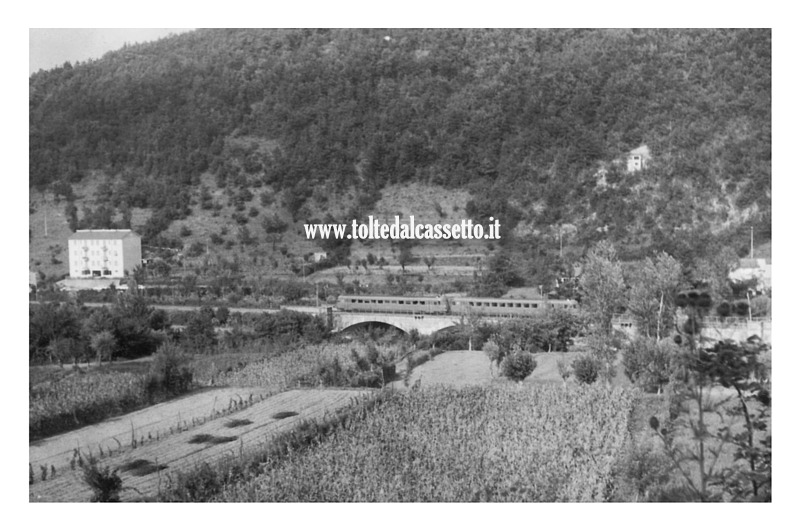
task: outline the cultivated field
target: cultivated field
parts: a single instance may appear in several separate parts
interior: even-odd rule
[[[75,449],[79,449],[85,455],[100,456],[101,452],[107,454],[125,451],[131,448],[134,441],[138,445],[166,437],[172,432],[178,432],[227,411],[232,405],[242,399],[260,400],[264,390],[260,388],[216,388],[199,391],[190,395],[107,420],[107,421],[33,442],[29,446],[29,461],[35,472],[40,470],[40,466],[53,467],[58,472],[69,468]]]
[[[457,389],[437,387],[393,394],[356,421],[348,422],[322,442],[267,466],[262,475],[227,488],[216,500],[275,502],[344,502],[595,501],[607,499],[614,465],[624,449],[634,392],[597,386],[563,389],[549,385],[531,388],[521,385],[506,385],[487,388],[473,386]]]
[[[354,399],[370,393],[362,390],[310,389],[285,392],[232,413],[192,426],[190,422],[185,423],[186,429],[155,441],[148,441],[143,445],[100,460],[100,467],[119,468],[123,486],[122,501],[132,501],[150,498],[158,494],[160,488],[165,487],[177,472],[185,472],[202,463],[212,464],[227,457],[236,457],[255,448],[265,446],[274,436],[292,429],[302,422],[322,418],[327,414],[346,406]],[[92,494],[91,489],[83,482],[81,469],[76,466],[75,470],[66,469],[45,481],[37,480],[30,488],[30,500],[43,502],[62,501],[88,501]],[[202,395],[180,400],[185,411],[200,412],[195,405],[208,406],[208,396]],[[233,392],[248,391],[253,389],[225,389],[220,395],[228,396]]]

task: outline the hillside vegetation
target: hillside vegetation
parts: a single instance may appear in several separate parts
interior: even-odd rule
[[[413,213],[421,197],[384,197],[381,191],[415,185],[432,190],[453,189],[458,202],[432,205],[439,220],[496,216],[504,222],[503,248],[515,255],[522,277],[533,284],[558,273],[560,233],[567,259],[577,257],[598,238],[612,239],[626,259],[665,249],[685,263],[726,245],[741,253],[749,242],[749,226],[756,226],[757,244],[771,240],[771,31],[755,30],[200,30],[108,53],[100,60],[37,72],[30,77],[30,186],[62,201],[56,207],[68,227],[133,227],[142,233],[148,245],[185,247],[212,239],[213,252],[223,256],[233,244],[258,248],[248,263],[285,271],[292,267],[282,244],[298,256],[321,247],[296,233],[304,220],[347,221],[380,211]],[[613,162],[645,144],[653,155],[645,171],[629,173]],[[42,244],[38,221],[31,226],[32,248],[41,249],[40,261],[48,261],[52,243]],[[326,248],[340,264],[351,253],[371,250],[347,246]],[[447,251],[472,255],[487,250],[482,246]],[[230,229],[230,245],[212,237]],[[598,185],[597,171],[606,167],[605,185]]]

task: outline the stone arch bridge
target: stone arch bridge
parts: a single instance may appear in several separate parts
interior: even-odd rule
[[[428,335],[463,323],[462,316],[456,315],[386,313],[332,312],[332,332],[342,332],[360,325],[365,325],[375,323],[392,326],[408,333],[415,329],[422,335]],[[613,323],[614,327],[623,331],[630,335],[635,334],[635,328],[631,320],[617,319]],[[517,317],[507,317],[496,316],[492,317],[480,317],[483,322],[495,322]]]
[[[408,333],[415,329],[422,335],[427,335],[460,324],[462,319],[458,316],[452,315],[409,314],[362,313],[336,312],[333,316],[333,332],[339,332],[344,331],[363,324],[377,323],[392,326]]]

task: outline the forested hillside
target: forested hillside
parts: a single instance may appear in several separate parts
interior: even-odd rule
[[[658,248],[680,256],[724,242],[741,251],[743,227],[756,226],[759,243],[771,239],[771,32],[765,30],[201,30],[109,53],[100,60],[35,73],[30,79],[30,187],[50,190],[65,200],[71,228],[131,224],[132,210],[146,208],[153,213],[139,229],[153,243],[173,222],[214,206],[206,181],[226,193],[247,225],[243,207],[259,195],[264,208],[277,199],[292,219],[263,221],[265,235],[271,223],[290,222],[323,212],[302,208],[308,202],[322,203],[336,190],[357,189],[351,209],[333,218],[369,213],[386,185],[416,183],[463,189],[473,194],[465,213],[476,219],[493,215],[517,230],[502,243],[530,259],[541,258],[540,243],[568,224],[575,228],[570,245],[581,248],[602,237],[618,242],[623,256],[638,257]],[[93,211],[70,210],[73,186],[90,179],[101,179]],[[653,155],[646,170],[632,174],[611,163],[644,144]],[[606,185],[597,186],[599,168],[607,168]]]

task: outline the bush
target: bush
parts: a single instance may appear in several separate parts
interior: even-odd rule
[[[186,474],[180,473],[178,475],[176,483],[171,489],[165,500],[183,502],[195,502],[207,499],[219,493],[222,488],[222,482],[220,478],[213,468],[208,463],[204,463],[192,472]]]
[[[146,390],[149,396],[160,394],[179,394],[187,391],[192,387],[193,373],[189,367],[190,357],[182,352],[178,346],[170,341],[161,345],[155,355],[146,383]]]
[[[623,365],[626,376],[635,384],[646,392],[660,392],[669,381],[675,366],[675,362],[679,353],[675,344],[668,340],[657,341],[644,337],[638,337],[623,349]]]
[[[516,382],[521,382],[531,374],[535,369],[537,364],[531,353],[522,351],[516,351],[510,355],[506,356],[501,365],[501,371],[502,375]]]
[[[600,364],[598,360],[589,356],[581,356],[573,361],[572,368],[575,376],[578,381],[585,384],[593,384],[597,379],[600,372]]]
[[[200,256],[205,253],[206,248],[204,244],[198,241],[195,241],[190,245],[186,251],[186,255],[193,258]]]
[[[88,465],[84,467],[83,480],[94,491],[90,502],[119,502],[119,496],[122,489],[122,482],[115,469],[112,473],[107,465],[103,470],[98,467],[96,459],[90,458]]]
[[[490,361],[490,364],[496,364],[499,366],[503,360],[503,356],[500,347],[494,339],[489,339],[484,343],[483,348],[483,352],[486,354]]]

